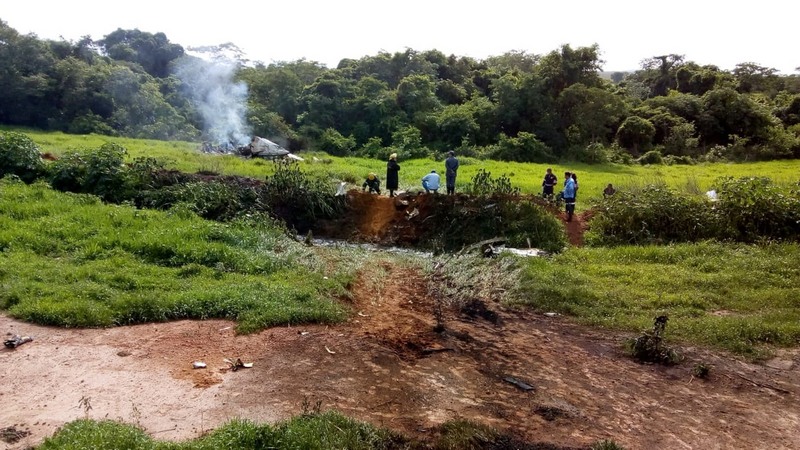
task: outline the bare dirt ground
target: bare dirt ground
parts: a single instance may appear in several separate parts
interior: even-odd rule
[[[118,419],[140,425],[156,439],[179,440],[193,438],[235,417],[274,422],[302,412],[304,401],[423,439],[445,420],[461,418],[482,422],[530,441],[582,447],[602,439],[612,439],[629,449],[732,448],[800,449],[800,353],[787,351],[768,365],[756,365],[702,349],[685,348],[686,362],[672,367],[637,364],[619,350],[623,336],[577,326],[564,319],[503,310],[499,305],[477,303],[466,312],[448,311],[445,333],[435,333],[432,306],[421,274],[412,269],[386,266],[386,277],[380,289],[361,279],[355,286],[354,314],[349,322],[338,326],[279,327],[243,337],[235,334],[232,322],[218,320],[173,322],[107,329],[72,330],[35,326],[0,315],[0,332],[32,336],[36,339],[13,350],[0,350],[0,429],[11,427],[24,437],[14,444],[0,442],[0,448],[25,448],[37,444],[67,422],[81,417]],[[699,361],[712,367],[709,380],[694,379],[691,371]],[[231,372],[222,359],[237,357],[255,366]],[[535,388],[527,392],[509,381],[517,380]],[[192,369],[192,361],[205,361],[207,369]]]

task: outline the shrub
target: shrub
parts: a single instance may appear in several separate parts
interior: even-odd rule
[[[94,194],[106,201],[118,203],[122,201],[132,199],[135,194],[135,187],[128,168],[124,163],[124,158],[127,152],[124,147],[114,143],[106,143],[97,149],[81,153],[74,152],[66,154],[63,158],[53,163],[49,171],[51,184],[55,189],[73,192]]]
[[[587,242],[593,245],[609,245],[684,242],[712,238],[717,235],[719,224],[706,199],[696,196],[676,192],[663,186],[647,185],[639,192],[619,192],[615,195],[604,199],[597,209],[597,213],[591,222],[590,229],[586,236]]]
[[[494,195],[473,197],[468,199],[449,196],[435,197],[436,214],[426,219],[429,226],[426,231],[420,238],[420,245],[439,251],[448,251],[459,250],[465,246],[488,239],[502,237],[508,245],[521,247],[529,245],[551,252],[561,251],[566,245],[566,239],[563,228],[557,218],[542,206],[531,201],[509,196]]]
[[[83,192],[83,187],[87,172],[86,162],[81,154],[76,152],[70,152],[65,154],[59,159],[50,164],[49,169],[49,177],[52,188],[62,191],[79,193]]]
[[[355,138],[351,136],[346,137],[333,128],[327,128],[322,134],[318,142],[319,149],[331,155],[340,156],[346,156],[355,148],[356,144]]]
[[[496,178],[491,177],[491,173],[483,169],[480,169],[473,177],[471,183],[467,185],[466,190],[469,194],[479,196],[502,195],[519,195],[520,189],[511,185],[510,178],[504,174]]]
[[[39,149],[33,141],[24,134],[15,132],[4,132],[0,134],[0,179],[9,173],[17,176],[25,182],[30,183],[42,175],[44,169],[44,165],[40,157],[40,153]]]
[[[230,220],[251,209],[256,205],[257,191],[251,186],[231,181],[216,180],[214,181],[196,181],[178,184],[147,193],[144,197],[143,206],[152,208],[165,209],[176,208],[190,211],[206,219],[224,221]]]
[[[689,156],[684,155],[682,156],[668,155],[663,158],[664,164],[669,165],[694,165],[695,161]]]
[[[301,171],[296,163],[289,161],[276,161],[274,175],[266,177],[266,181],[259,191],[259,199],[260,205],[268,210],[272,215],[285,221],[288,225],[296,228],[301,232],[307,231],[312,223],[320,218],[331,218],[344,209],[344,197],[335,197],[333,188],[322,179],[312,177]]]
[[[724,229],[724,238],[745,242],[752,242],[765,239],[796,240],[800,239],[800,195],[772,183],[769,178],[735,178],[727,177],[718,180],[718,200],[714,206]]]
[[[535,134],[525,132],[521,132],[515,137],[509,137],[501,134],[498,143],[491,154],[489,158],[505,161],[530,162],[550,162],[555,159],[551,148],[546,144],[539,140]]]
[[[652,164],[657,164],[655,165],[663,164],[663,158],[661,152],[657,150],[651,150],[646,153],[639,158],[638,162],[643,165]]]

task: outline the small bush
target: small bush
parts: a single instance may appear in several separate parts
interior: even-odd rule
[[[297,164],[289,161],[277,161],[274,174],[267,177],[266,181],[259,191],[259,204],[276,217],[282,219],[290,226],[297,228],[301,232],[307,231],[313,222],[321,218],[331,218],[344,210],[344,197],[336,197],[332,186],[322,179],[312,177],[301,171]]]
[[[0,179],[9,173],[17,176],[25,182],[29,183],[33,181],[43,174],[44,169],[44,165],[40,157],[40,152],[38,147],[32,140],[22,133],[12,132],[2,132],[0,135]]]
[[[651,164],[652,165],[659,165],[664,163],[662,155],[660,151],[656,150],[651,150],[646,153],[639,158],[638,162],[643,165]]]
[[[538,139],[534,134],[526,132],[521,132],[515,137],[508,137],[502,134],[499,141],[490,156],[491,159],[506,161],[529,162],[550,162],[555,159],[552,150],[549,146]]]
[[[663,344],[663,339],[662,335],[665,329],[668,319],[667,315],[661,315],[655,318],[654,323],[653,330],[646,332],[629,343],[631,348],[632,356],[639,361],[644,362],[659,363],[668,365],[677,363],[680,359],[679,355],[671,348]]]
[[[698,363],[693,370],[693,375],[698,378],[705,379],[709,378],[710,372],[710,367],[704,363]]]
[[[492,177],[491,173],[483,169],[480,169],[473,177],[471,183],[467,185],[466,190],[469,194],[479,196],[504,195],[519,195],[520,189],[511,185],[510,178],[504,174],[496,178]]]
[[[124,147],[113,143],[106,143],[97,149],[83,153],[71,152],[52,164],[49,171],[50,182],[55,189],[71,192],[95,194],[105,201],[118,203],[123,201],[132,199],[135,194],[135,187],[128,167],[124,165],[124,158],[127,152]]]

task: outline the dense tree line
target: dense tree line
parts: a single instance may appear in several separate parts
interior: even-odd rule
[[[746,62],[729,71],[684,60],[679,54],[647,58],[639,71],[601,76],[600,48],[563,46],[542,56],[515,51],[481,60],[445,54],[436,50],[387,53],[341,61],[335,69],[307,60],[237,67],[236,78],[248,86],[246,121],[253,133],[281,141],[294,150],[313,147],[337,155],[355,154],[383,158],[394,151],[411,158],[455,150],[464,155],[519,161],[579,160],[588,162],[627,161],[643,157],[643,161],[691,162],[695,160],[792,158],[800,156],[800,75],[779,75],[776,70]],[[211,124],[204,124],[197,104],[172,68],[187,55],[181,46],[170,42],[164,34],[120,29],[95,42],[87,37],[77,42],[39,40],[35,35],[21,35],[0,20],[0,123],[79,133],[98,133],[162,139],[200,139]]]

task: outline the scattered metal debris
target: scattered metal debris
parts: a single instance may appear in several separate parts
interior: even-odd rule
[[[230,370],[235,371],[241,368],[252,368],[254,363],[245,363],[239,358],[234,359],[236,360],[232,360],[225,357],[224,362],[229,365]]]
[[[4,343],[5,347],[10,348],[15,348],[25,343],[33,341],[33,338],[30,336],[24,336],[14,335],[9,339],[5,340]]]
[[[10,426],[0,429],[0,440],[9,444],[14,444],[18,442],[22,439],[30,435],[31,433],[29,430],[18,429],[14,426]]]
[[[422,352],[424,354],[429,354],[441,352],[453,351],[456,349],[449,347],[438,346],[434,347],[431,347],[423,349]]]
[[[194,369],[206,368],[207,366],[208,365],[204,362],[200,361],[196,361],[192,363]]]
[[[520,389],[527,392],[536,389],[531,385],[526,383],[514,377],[506,376],[502,380],[514,385]]]

